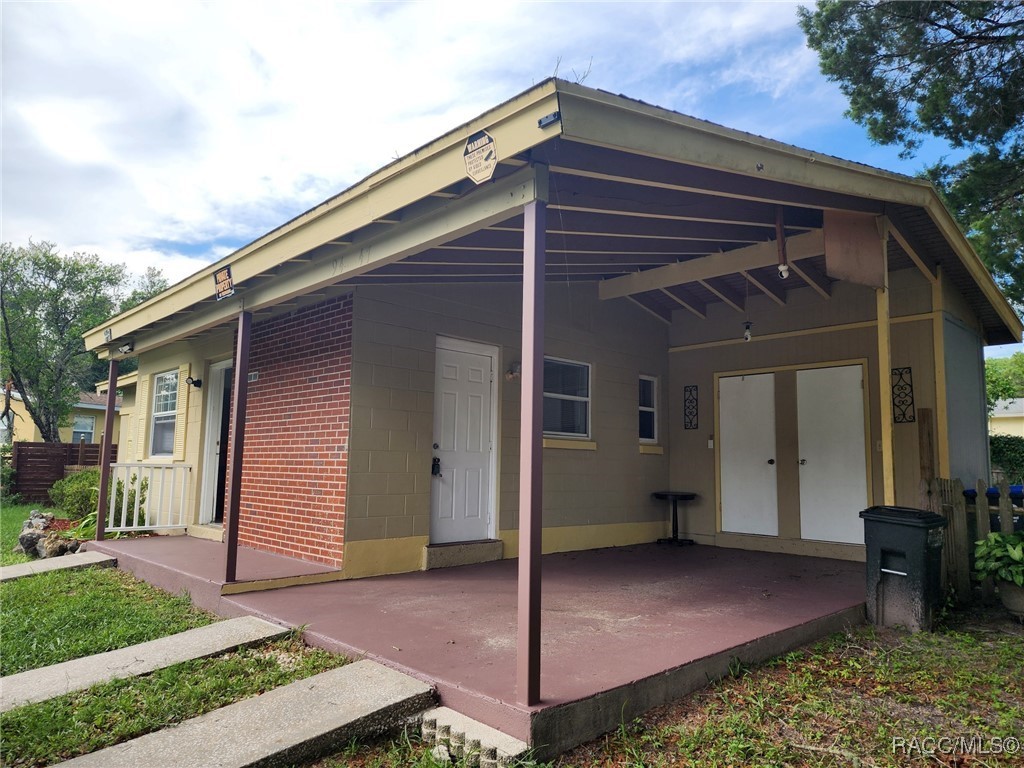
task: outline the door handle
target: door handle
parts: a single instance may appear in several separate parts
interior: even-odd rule
[[[770,459],[766,462],[770,465],[774,465],[775,463],[775,459]]]

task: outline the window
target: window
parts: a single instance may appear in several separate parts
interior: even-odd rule
[[[175,432],[178,388],[178,370],[159,374],[155,377],[152,419],[152,426],[151,455],[172,455],[174,448],[174,436]]]
[[[654,377],[640,376],[639,381],[638,403],[639,417],[639,436],[640,442],[653,443],[657,441],[657,381]]]
[[[72,443],[77,444],[83,441],[87,443],[94,443],[93,439],[95,430],[95,416],[75,416],[73,421],[72,430]]]
[[[543,375],[543,429],[545,434],[578,437],[590,437],[590,365],[587,364],[545,357]]]

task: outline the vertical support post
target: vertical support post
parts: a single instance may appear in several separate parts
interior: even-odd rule
[[[518,701],[528,707],[540,701],[541,582],[543,457],[543,351],[545,317],[544,308],[546,202],[536,198],[524,207],[521,403],[519,518],[518,613],[516,687]]]
[[[107,509],[106,501],[110,483],[110,460],[112,451],[113,431],[113,424],[115,412],[117,383],[119,367],[119,360],[111,357],[108,369],[108,386],[104,417],[104,428],[100,460],[100,481],[98,493],[96,531],[96,541],[104,540]]]
[[[894,442],[891,372],[891,337],[888,267],[887,257],[888,223],[886,217],[879,217],[879,230],[881,237],[880,252],[883,268],[883,285],[875,289],[876,294],[878,364],[878,386],[881,428],[881,465],[883,477],[883,504],[888,505],[895,505]]]
[[[226,559],[225,582],[231,583],[236,581],[237,564],[238,530],[240,515],[240,497],[248,383],[249,350],[252,320],[252,313],[243,310],[239,314],[233,386],[233,409],[228,442],[231,459],[226,505],[227,524],[226,529]]]
[[[951,474],[948,419],[948,405],[944,333],[944,308],[943,289],[944,281],[941,267],[936,267],[937,276],[932,285],[932,327],[935,380],[935,390],[938,467],[938,476],[948,478]]]

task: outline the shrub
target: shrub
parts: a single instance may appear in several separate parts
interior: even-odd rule
[[[100,480],[100,472],[97,468],[77,472],[55,483],[49,492],[53,504],[62,510],[72,519],[81,520],[79,526],[71,531],[76,538],[92,538],[95,534],[97,514],[97,504]],[[148,479],[143,479],[139,484],[137,475],[131,474],[127,491],[127,500],[125,500],[125,485],[123,480],[117,480],[115,488],[115,510],[120,510],[126,502],[128,510],[134,510],[136,500],[137,484],[140,495],[137,525],[145,525],[145,506],[148,489]]]
[[[1010,484],[1019,484],[1024,483],[1024,437],[1005,435],[990,435],[990,442],[991,460],[994,467],[1001,469]]]
[[[100,478],[99,468],[76,472],[55,483],[49,490],[49,494],[54,506],[62,510],[72,519],[80,519],[96,511]]]
[[[18,503],[18,495],[13,492],[15,475],[15,471],[12,462],[13,456],[11,443],[0,444],[0,500],[10,504]]]

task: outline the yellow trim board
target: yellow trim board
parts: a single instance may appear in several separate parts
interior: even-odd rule
[[[429,544],[428,536],[415,536],[391,539],[381,539],[345,542],[342,578],[348,579],[417,571],[422,569],[423,548]]]
[[[596,451],[599,446],[596,441],[583,440],[550,438],[543,438],[543,448],[548,449],[582,450],[589,451]]]
[[[787,539],[770,536],[718,533],[715,538],[714,545],[719,547],[746,550],[800,555],[858,562],[863,562],[867,559],[864,545],[848,544],[799,539]]]
[[[231,595],[272,590],[295,586],[324,583],[341,580],[345,577],[340,570],[322,573],[280,578],[228,583],[221,585],[221,595]]]
[[[547,554],[653,542],[668,535],[668,524],[667,516],[665,521],[554,527],[544,529],[542,539],[542,553]],[[499,537],[504,543],[504,558],[508,559],[518,557],[519,530],[509,530],[499,532]]]
[[[663,455],[665,451],[664,447],[660,445],[650,445],[642,444],[638,446],[640,455]]]

